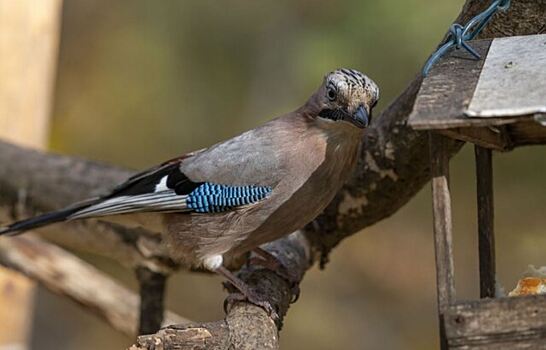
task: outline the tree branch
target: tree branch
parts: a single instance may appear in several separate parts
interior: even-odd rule
[[[0,239],[0,264],[4,265],[22,273],[44,285],[48,289],[61,296],[65,296],[92,311],[108,322],[112,327],[133,338],[137,333],[139,301],[138,295],[114,281],[108,276],[87,263],[58,247],[30,234],[22,236]],[[166,312],[165,324],[179,323],[187,324],[191,322],[171,312]]]
[[[245,302],[240,302],[236,304],[228,311],[225,319],[213,322],[181,326],[175,325],[167,327],[152,335],[140,336],[131,350],[152,349],[173,349],[188,350],[192,349],[223,350],[227,349],[250,350],[256,349],[271,350],[278,350],[278,330],[282,325],[282,318],[288,310],[292,297],[291,287],[289,283],[270,270],[246,266],[240,273],[239,276],[268,299],[281,318],[276,324],[262,308]],[[296,232],[283,239],[267,244],[264,248],[276,256],[280,262],[298,276],[300,281],[310,265],[310,254],[309,243],[302,233]]]

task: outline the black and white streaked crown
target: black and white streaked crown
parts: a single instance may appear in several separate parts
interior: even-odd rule
[[[374,81],[359,71],[352,69],[341,68],[329,73],[326,77],[326,85],[337,89],[341,88],[345,89],[350,93],[358,91],[365,92],[369,97],[375,101],[379,100],[379,88]]]

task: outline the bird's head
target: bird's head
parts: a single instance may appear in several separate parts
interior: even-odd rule
[[[318,112],[316,118],[331,123],[340,123],[349,124],[360,129],[366,128],[371,121],[372,110],[379,98],[379,89],[376,83],[368,77],[356,70],[343,68],[334,71],[325,76],[323,84],[315,94],[313,103]]]

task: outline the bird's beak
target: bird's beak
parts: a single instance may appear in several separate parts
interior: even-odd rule
[[[360,105],[354,113],[352,117],[353,117],[352,123],[356,126],[360,128],[364,128],[368,126],[370,121],[369,113],[363,105]]]

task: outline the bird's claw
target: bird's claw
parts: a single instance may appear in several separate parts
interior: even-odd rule
[[[244,294],[240,292],[230,293],[224,302],[224,310],[227,314],[230,311],[233,305],[238,302],[248,302],[261,308],[273,319],[276,323],[280,318],[277,312],[274,308],[269,301],[265,300],[256,292],[252,290],[247,290]]]
[[[291,291],[292,297],[290,301],[290,303],[294,303],[299,299],[301,290],[300,291],[299,283],[296,282],[291,284]]]
[[[279,260],[275,259],[275,263],[273,264],[269,260],[259,257],[253,257],[248,260],[248,264],[253,265],[257,265],[262,266],[272,271],[280,277],[285,280],[290,284],[290,288],[292,296],[291,303],[295,302],[299,299],[300,293],[299,280],[300,280],[299,276],[294,273],[290,270],[283,264]]]

